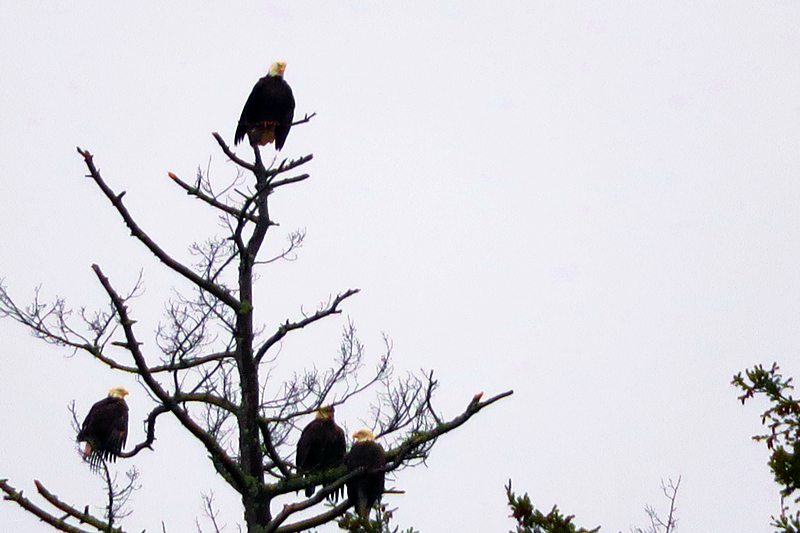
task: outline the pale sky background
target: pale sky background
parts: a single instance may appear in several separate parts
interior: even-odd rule
[[[307,228],[308,239],[296,262],[264,268],[258,293],[268,329],[346,288],[363,289],[343,307],[346,314],[284,343],[285,372],[331,360],[347,315],[354,320],[373,360],[380,355],[382,331],[392,338],[398,372],[433,369],[441,384],[437,405],[446,417],[456,416],[479,390],[491,395],[513,388],[515,395],[491,407],[437,443],[427,467],[401,471],[392,484],[406,495],[387,497],[399,525],[427,533],[449,531],[505,532],[513,528],[502,487],[508,479],[546,512],[555,503],[580,525],[615,532],[646,525],[645,504],[667,512],[659,480],[683,476],[678,502],[679,531],[767,532],[780,503],[763,444],[752,442],[764,403],[741,407],[730,377],[751,365],[778,360],[787,375],[800,376],[800,155],[800,0],[631,2],[544,1],[384,2],[41,2],[3,2],[0,24],[0,276],[22,304],[41,282],[44,297],[64,296],[74,308],[106,306],[90,265],[97,262],[118,288],[130,287],[142,268],[147,292],[131,306],[142,332],[154,329],[175,278],[133,239],[89,179],[75,146],[91,150],[101,171],[152,237],[182,260],[190,243],[219,232],[214,212],[183,194],[165,175],[169,170],[190,181],[200,165],[222,186],[236,173],[209,135],[216,130],[230,141],[248,92],[274,59],[286,59],[299,115],[316,112],[312,123],[293,129],[281,155],[295,158],[313,152],[312,179],[279,192],[271,202],[280,229],[270,238],[277,249],[290,229]],[[31,338],[22,326],[1,320],[0,477],[34,497],[33,478],[76,506],[103,504],[102,486],[78,457],[67,406],[74,399],[82,415],[115,384],[131,389],[131,444],[143,440],[141,420],[152,406],[140,386],[80,354],[76,357]],[[123,526],[130,532],[194,532],[203,492],[214,491],[229,532],[242,520],[237,497],[217,478],[201,447],[162,416],[155,449],[119,466],[137,465],[143,485]],[[13,503],[0,502],[0,531],[51,532]],[[355,405],[337,411],[339,421],[356,430],[367,415]]]

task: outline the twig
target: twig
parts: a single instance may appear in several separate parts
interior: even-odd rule
[[[238,157],[231,150],[219,133],[213,132],[212,134],[225,154],[236,164],[254,173],[257,173],[258,162],[254,164],[249,163]],[[298,159],[283,163],[276,168],[263,171],[266,177],[271,178],[281,173],[286,172],[303,164],[313,159],[313,155],[311,154]],[[282,180],[274,183],[273,188],[291,182],[301,181],[309,176],[304,175],[297,178],[289,178],[289,180]],[[303,119],[300,123],[307,121]],[[260,153],[256,151],[257,157]]]
[[[197,187],[192,186],[186,183],[179,178],[173,172],[168,172],[168,176],[177,184],[186,191],[189,195],[194,196],[208,204],[229,214],[237,218],[244,217],[252,222],[257,223],[258,221],[258,217],[252,214],[244,213],[233,207],[227,205],[219,201],[215,198],[205,194]]]
[[[292,127],[309,122],[312,118],[316,116],[317,114],[318,113],[314,112],[310,115],[306,114],[303,119],[296,121],[291,124]]]

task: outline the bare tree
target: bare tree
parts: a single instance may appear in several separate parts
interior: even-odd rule
[[[668,514],[666,520],[661,518],[653,506],[649,505],[645,506],[645,511],[650,521],[650,525],[645,529],[638,527],[631,527],[631,533],[670,533],[674,532],[677,526],[676,507],[677,494],[681,483],[681,475],[676,482],[671,479],[666,484],[662,479],[661,488],[663,493],[670,503]]]
[[[47,305],[37,294],[32,303],[21,307],[12,299],[6,287],[0,284],[0,313],[23,324],[44,341],[91,355],[97,362],[119,372],[137,376],[155,404],[145,418],[146,439],[120,455],[127,460],[154,446],[159,416],[169,413],[204,446],[213,467],[240,496],[247,533],[292,532],[313,528],[343,515],[352,504],[346,499],[330,509],[319,504],[359,472],[346,473],[344,466],[302,477],[292,462],[297,420],[324,405],[340,405],[370,389],[375,393],[371,416],[376,434],[389,444],[387,471],[418,464],[427,458],[437,438],[461,425],[483,408],[513,393],[509,391],[484,400],[480,393],[468,401],[464,411],[448,420],[437,413],[431,403],[438,384],[431,371],[394,377],[390,341],[369,375],[364,376],[365,354],[352,323],[346,324],[337,358],[328,370],[311,369],[282,382],[270,377],[282,339],[342,311],[340,306],[360,290],[350,288],[330,297],[316,309],[287,320],[271,330],[254,322],[254,284],[259,267],[294,255],[303,242],[304,232],[291,232],[286,247],[272,257],[262,257],[263,245],[275,223],[269,213],[270,200],[284,187],[309,179],[309,175],[295,171],[312,159],[311,155],[265,167],[257,147],[253,164],[242,159],[215,132],[214,136],[225,155],[241,169],[226,189],[216,190],[206,172],[189,184],[170,172],[169,177],[191,196],[210,206],[219,216],[225,230],[222,236],[212,237],[191,247],[194,264],[183,264],[151,238],[124,204],[125,192],[117,192],[104,180],[89,151],[77,148],[95,185],[101,190],[136,240],[192,288],[189,292],[176,294],[167,304],[167,317],[155,330],[157,352],[144,348],[131,302],[141,293],[141,284],[122,292],[98,264],[91,267],[108,298],[107,308],[73,313],[62,298]],[[0,487],[10,499],[60,531],[122,531],[113,512],[103,520],[61,502],[37,481],[38,492],[61,513],[57,515],[28,499],[2,479]],[[270,506],[275,497],[295,494],[312,485],[324,485],[314,496],[285,505],[276,514]],[[320,510],[309,519],[293,519],[294,513],[317,506]],[[205,507],[215,530],[219,530],[209,497]]]

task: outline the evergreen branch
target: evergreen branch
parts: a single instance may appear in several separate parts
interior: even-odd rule
[[[551,511],[546,515],[541,511],[533,506],[527,493],[520,497],[513,492],[510,479],[505,487],[508,500],[508,504],[512,511],[511,517],[517,521],[516,533],[597,533],[601,530],[599,526],[591,530],[577,527],[573,522],[574,515],[562,515],[557,506],[553,507]]]

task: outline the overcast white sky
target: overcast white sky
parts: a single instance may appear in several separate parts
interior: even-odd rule
[[[217,130],[230,141],[242,106],[252,86],[275,59],[285,59],[299,114],[318,112],[312,123],[293,129],[282,154],[291,158],[313,152],[312,179],[275,194],[271,209],[281,228],[271,239],[276,248],[291,229],[307,228],[308,240],[297,262],[265,268],[258,291],[269,328],[349,287],[363,290],[345,306],[373,358],[381,352],[381,331],[393,338],[397,370],[434,369],[442,384],[438,405],[447,417],[461,412],[475,392],[516,392],[438,443],[427,467],[402,471],[392,483],[406,495],[387,497],[399,525],[428,532],[510,530],[503,485],[509,479],[546,511],[556,503],[580,525],[615,532],[646,524],[645,504],[664,510],[660,479],[683,477],[677,510],[681,531],[766,532],[780,504],[763,445],[752,442],[763,405],[739,405],[731,375],[754,364],[778,361],[788,375],[800,376],[800,208],[800,4],[797,0],[632,2],[543,1],[385,2],[33,2],[4,2],[0,28],[0,277],[22,303],[41,282],[43,296],[65,296],[74,307],[106,305],[89,266],[97,262],[119,287],[130,286],[142,268],[147,292],[133,307],[141,328],[156,326],[174,278],[134,242],[85,173],[76,145],[94,152],[98,166],[153,238],[184,260],[189,243],[220,231],[213,213],[178,190],[165,176],[169,170],[189,181],[201,165],[222,185],[236,173],[209,135]],[[21,326],[0,320],[0,374],[4,391],[0,417],[0,476],[32,496],[34,478],[74,505],[102,505],[102,489],[77,455],[67,407],[75,399],[82,414],[114,384],[131,389],[131,441],[138,442],[150,403],[140,386],[88,360],[33,340]],[[161,424],[155,451],[135,457],[143,486],[125,523],[127,531],[193,531],[203,492],[214,490],[230,532],[242,515],[236,498],[215,475],[202,449],[170,422]],[[343,316],[285,343],[289,372],[312,360],[321,366],[336,352]],[[0,502],[2,531],[51,531],[11,503]],[[367,415],[351,406],[336,414],[352,431]]]

